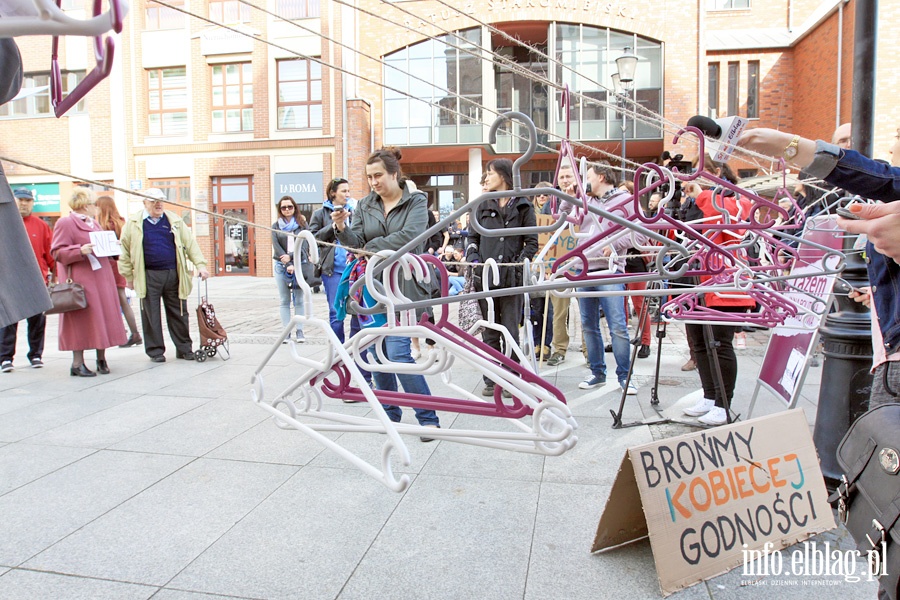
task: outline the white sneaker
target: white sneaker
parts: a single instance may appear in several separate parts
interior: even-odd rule
[[[725,424],[727,421],[727,416],[724,408],[720,407],[714,407],[704,415],[698,418],[698,422],[708,425],[716,426]]]
[[[10,372],[14,370],[14,367],[12,361],[6,360],[8,361],[3,361],[0,365],[0,371],[6,373]]]
[[[683,409],[683,413],[689,416],[696,417],[705,415],[715,407],[715,401],[710,399],[703,398],[690,408]]]
[[[632,396],[637,395],[638,391],[636,386],[632,383],[629,383],[626,389],[624,382],[620,382],[620,387],[624,390],[626,390],[626,395]]]
[[[296,343],[305,343],[306,341],[304,333],[301,331],[296,331],[294,340],[295,339]]]

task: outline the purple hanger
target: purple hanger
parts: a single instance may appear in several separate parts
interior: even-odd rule
[[[74,106],[98,84],[110,74],[113,63],[115,44],[112,37],[94,36],[94,50],[96,65],[76,87],[63,99],[62,94],[62,87],[61,74],[58,58],[58,48],[59,36],[52,36],[50,91],[51,102],[55,115],[58,119]],[[113,29],[116,33],[120,33],[122,29],[124,12],[121,5],[121,0],[110,0]],[[94,0],[93,9],[93,16],[101,15],[102,0]],[[56,5],[60,6],[60,0],[56,0]]]

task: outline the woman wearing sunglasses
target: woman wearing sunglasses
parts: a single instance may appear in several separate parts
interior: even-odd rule
[[[306,220],[300,213],[292,196],[283,196],[275,206],[279,216],[273,226],[272,240],[275,278],[280,298],[280,315],[282,326],[286,327],[294,315],[304,315],[304,297],[296,279],[299,273],[295,268],[294,256],[296,239],[294,235],[306,228]],[[305,342],[302,324],[297,322],[294,339],[299,343]],[[291,308],[293,303],[293,316]]]

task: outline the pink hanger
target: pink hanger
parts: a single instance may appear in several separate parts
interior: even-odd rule
[[[434,324],[425,313],[417,324],[428,331],[424,335],[438,343],[463,354],[476,356],[502,367],[523,381],[537,387],[565,405],[566,401],[561,391],[538,375],[522,368],[522,364],[497,351],[449,321],[447,304],[441,304],[440,316]],[[515,396],[506,403],[500,386],[496,386],[492,403],[455,398],[379,390],[373,390],[380,403],[477,415],[517,419],[534,414],[534,409]],[[336,362],[331,371],[337,374],[338,381],[322,380],[321,390],[328,397],[349,399],[360,401],[365,399],[362,389],[351,385],[352,379],[344,364]],[[420,255],[419,259],[434,266],[439,278],[442,296],[449,296],[448,277],[446,269],[439,259],[430,255]],[[391,335],[390,327],[382,333]],[[309,383],[319,383],[318,376]],[[377,342],[372,339],[367,345]],[[362,366],[376,366],[369,363]],[[327,377],[327,373],[323,373],[322,378]]]
[[[112,37],[94,36],[94,50],[96,65],[76,87],[63,99],[62,94],[62,87],[61,74],[58,58],[58,47],[59,37],[54,35],[52,39],[50,90],[51,103],[54,109],[55,116],[59,118],[75,105],[100,82],[110,75],[113,63],[115,44]],[[121,4],[121,0],[112,0],[110,6],[112,21],[112,29],[117,33],[121,32],[124,14]],[[94,0],[93,13],[95,17],[101,15],[102,0]],[[56,0],[57,8],[60,4],[60,0]]]

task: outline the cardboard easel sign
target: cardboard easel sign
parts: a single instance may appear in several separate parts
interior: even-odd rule
[[[661,591],[665,596],[742,565],[746,551],[763,551],[768,541],[770,550],[779,550],[836,526],[806,418],[800,408],[731,425],[671,438],[627,449],[595,535],[592,552],[603,551],[649,535]]]

